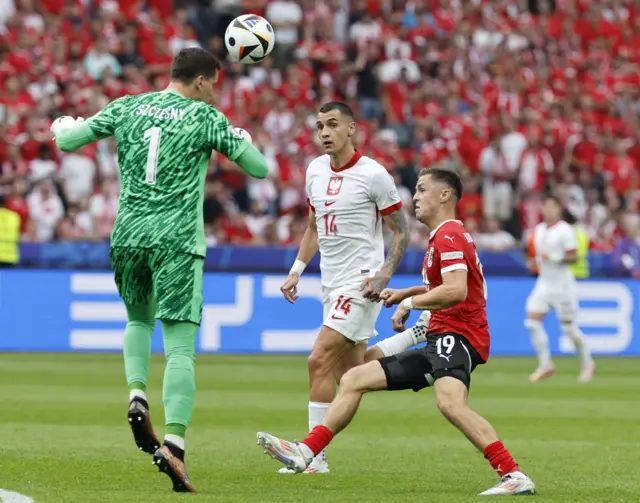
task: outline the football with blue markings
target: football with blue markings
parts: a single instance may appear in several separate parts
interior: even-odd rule
[[[270,54],[274,47],[275,43],[275,36],[273,28],[269,22],[264,18],[258,15],[252,14],[246,14],[236,17],[228,26],[225,33],[225,45],[232,59],[245,64],[254,64],[260,62]]]

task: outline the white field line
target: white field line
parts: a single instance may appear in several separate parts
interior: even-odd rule
[[[5,490],[0,488],[0,500],[4,503],[35,503],[35,500],[29,497],[19,493]]]

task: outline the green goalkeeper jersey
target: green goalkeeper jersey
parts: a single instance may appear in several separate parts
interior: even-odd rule
[[[203,216],[204,183],[213,149],[234,162],[250,144],[238,135],[225,116],[214,107],[203,102],[191,100],[172,90],[125,97],[116,100],[85,122],[97,140],[114,135],[116,139],[121,188],[117,217],[111,237],[111,246],[165,249],[205,256],[206,250]]]

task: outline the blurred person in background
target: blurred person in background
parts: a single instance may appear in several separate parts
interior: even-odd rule
[[[8,144],[6,150],[3,161],[0,162],[0,195],[6,195],[10,193],[13,183],[18,179],[27,176],[29,171],[28,163],[22,158],[19,145],[15,144]]]
[[[273,220],[272,216],[263,212],[259,203],[253,202],[251,205],[249,214],[245,218],[245,222],[246,226],[253,238],[253,244],[259,244],[263,242],[266,231],[269,225]]]
[[[19,261],[19,250],[18,245],[20,238],[20,216],[15,212],[6,207],[6,200],[4,195],[0,194],[0,268],[10,267],[16,265]]]
[[[92,227],[91,216],[86,212],[81,212],[79,208],[76,204],[70,204],[67,210],[67,214],[60,220],[56,231],[59,239],[65,241],[86,241],[91,239],[92,235]]]
[[[254,237],[249,228],[246,221],[245,214],[241,212],[234,212],[221,219],[220,225],[224,239],[224,243],[234,245],[248,245],[252,243]]]
[[[108,44],[105,40],[98,38],[95,42],[94,46],[88,51],[84,61],[84,66],[87,72],[94,80],[99,81],[103,78],[105,72],[108,68],[113,76],[117,77],[121,75],[122,69],[120,64],[117,59],[109,50]]]
[[[41,180],[52,180],[58,169],[58,163],[54,160],[52,148],[46,144],[39,144],[36,158],[29,162],[29,181],[33,184],[38,184]]]
[[[114,137],[109,139],[102,141],[97,144],[96,161],[98,169],[96,175],[101,179],[107,178],[116,179],[119,177],[119,173],[117,161],[117,151]]]
[[[489,145],[480,153],[479,165],[484,175],[483,192],[484,215],[489,218],[493,218],[503,221],[508,220],[512,213],[513,207],[513,183],[514,171],[511,170],[506,157],[502,151],[502,138],[498,135],[494,135],[491,139]]]
[[[504,155],[509,173],[515,174],[520,166],[522,155],[528,145],[527,137],[522,133],[517,130],[515,121],[512,115],[503,115],[502,122],[503,133],[500,140],[500,152]]]
[[[88,211],[91,221],[90,228],[94,239],[102,241],[108,241],[116,219],[118,207],[118,195],[117,184],[112,180],[106,177],[100,186],[99,190],[89,198]]]
[[[31,223],[29,216],[29,206],[26,199],[28,191],[28,184],[25,178],[20,178],[15,180],[8,195],[7,194],[5,203],[7,208],[15,212],[19,215],[21,220],[20,227],[22,238],[28,238],[33,234]]]
[[[265,16],[269,21],[273,27],[277,43],[275,47],[273,56],[279,68],[283,68],[290,64],[294,59],[294,52],[299,40],[299,30],[302,25],[304,12],[298,2],[291,0],[273,0],[268,3],[265,12]]]
[[[475,234],[474,240],[478,249],[490,251],[505,251],[515,249],[517,245],[516,240],[513,235],[502,229],[500,220],[494,218],[486,218],[483,231]]]
[[[576,235],[576,241],[577,245],[576,252],[576,262],[570,265],[571,271],[576,279],[584,279],[590,277],[590,268],[588,254],[590,247],[590,240],[588,232],[583,227],[568,206],[564,212],[563,220],[572,226]]]
[[[76,204],[92,195],[96,173],[96,165],[91,154],[91,150],[86,147],[74,152],[68,153],[63,156],[57,176],[65,202],[69,205]]]
[[[611,262],[616,274],[623,277],[640,278],[640,227],[634,222],[627,220],[624,225],[623,235],[616,240],[611,257]]]
[[[535,259],[529,259],[529,269],[537,270],[538,278],[533,290],[527,299],[525,327],[529,330],[532,342],[538,356],[538,367],[528,378],[533,383],[553,376],[556,371],[550,354],[548,337],[543,325],[544,318],[551,309],[555,311],[560,322],[562,333],[572,341],[579,355],[581,363],[580,382],[585,383],[591,380],[595,371],[595,364],[583,335],[577,324],[578,310],[577,284],[570,266],[576,262],[578,245],[575,231],[567,221],[562,220],[565,209],[560,199],[550,195],[545,198],[543,208],[543,222],[536,226],[533,236]]]
[[[46,179],[37,183],[34,190],[27,199],[30,217],[33,223],[34,229],[34,237],[37,242],[43,242],[50,241],[54,238],[58,224],[64,216],[64,207],[61,199],[56,192],[53,184],[50,179]]]
[[[203,215],[204,223],[210,226],[212,226],[217,223],[219,219],[225,210],[222,203],[220,196],[223,189],[222,185],[218,182],[212,182],[208,181],[205,185],[205,196],[203,202]]]
[[[538,133],[533,129],[528,132],[526,148],[522,151],[517,172],[518,172],[518,187],[520,191],[528,192],[531,191],[543,191],[549,176],[553,174],[555,166],[551,155],[547,149],[541,145]]]

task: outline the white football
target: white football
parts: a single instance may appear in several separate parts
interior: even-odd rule
[[[270,54],[274,47],[275,43],[275,36],[273,28],[269,22],[263,17],[253,14],[247,14],[236,17],[228,26],[225,33],[225,45],[232,59],[245,64],[253,64],[261,61]]]

